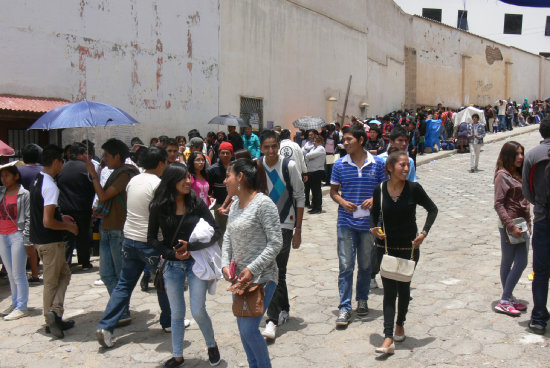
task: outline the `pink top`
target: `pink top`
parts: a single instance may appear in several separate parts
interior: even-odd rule
[[[17,219],[17,194],[12,195],[5,195],[4,198],[0,204],[0,234],[5,235],[14,233],[18,231],[16,223]]]
[[[191,189],[193,189],[198,196],[204,201],[207,206],[210,206],[210,200],[208,196],[209,188],[209,182],[204,179],[198,179],[193,176],[195,175],[191,175]]]

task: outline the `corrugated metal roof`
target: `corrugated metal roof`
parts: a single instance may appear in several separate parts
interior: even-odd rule
[[[70,101],[61,99],[49,98],[9,95],[0,95],[0,110],[22,111],[35,112],[47,112],[57,107],[71,103]]]

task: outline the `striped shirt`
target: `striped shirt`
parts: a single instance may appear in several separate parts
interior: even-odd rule
[[[339,159],[334,164],[331,179],[331,185],[340,185],[341,195],[344,200],[351,202],[359,207],[367,199],[372,198],[374,190],[381,182],[385,181],[385,165],[383,160],[367,152],[367,157],[365,162],[360,169],[354,162],[349,154]],[[341,206],[339,205],[337,227],[348,227],[355,230],[366,231],[370,230],[370,216],[359,217],[355,218]]]

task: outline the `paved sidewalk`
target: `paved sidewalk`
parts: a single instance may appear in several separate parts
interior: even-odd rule
[[[324,214],[306,216],[303,228],[303,246],[298,250],[292,250],[288,269],[288,283],[291,300],[291,319],[279,328],[277,341],[269,346],[274,367],[511,367],[547,367],[550,361],[549,337],[530,334],[527,327],[531,304],[530,283],[527,279],[531,261],[515,291],[515,296],[529,305],[529,311],[516,318],[495,313],[492,309],[500,297],[501,289],[499,277],[500,247],[496,213],[493,209],[493,175],[496,158],[503,142],[487,143],[481,152],[480,173],[469,173],[469,154],[457,154],[419,166],[418,179],[439,207],[439,215],[429,236],[422,246],[420,261],[412,283],[412,297],[406,327],[407,340],[397,345],[396,355],[381,360],[373,350],[383,341],[382,289],[375,289],[369,300],[370,314],[364,318],[355,316],[347,329],[336,329],[334,324],[338,305],[336,241],[336,206],[327,195],[323,199]],[[54,340],[44,333],[41,305],[42,286],[31,286],[30,303],[31,317],[9,322],[0,321],[0,367],[117,367],[156,367],[171,356],[170,335],[162,332],[158,323],[159,309],[154,292],[144,293],[137,288],[131,302],[133,324],[115,331],[117,343],[113,349],[105,350],[99,347],[95,337],[96,324],[101,317],[108,298],[106,288],[91,286],[98,276],[96,259],[94,271],[74,273],[68,290],[66,317],[75,318],[77,326],[67,332],[64,340]],[[220,282],[216,297],[208,296],[207,308],[212,318],[223,361],[220,367],[245,367],[247,363],[231,308],[231,299],[225,282]],[[185,367],[208,367],[206,347],[197,325],[193,322],[185,337]],[[512,137],[528,149],[537,145],[541,139],[537,131]],[[0,281],[0,310],[9,305],[9,287],[6,279]],[[425,216],[420,208],[417,222],[422,226]]]

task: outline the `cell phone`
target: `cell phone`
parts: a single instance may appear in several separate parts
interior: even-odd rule
[[[236,265],[234,261],[231,261],[230,266],[230,278],[233,279],[235,277]]]

